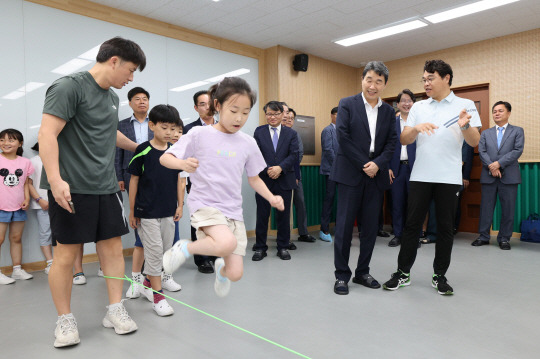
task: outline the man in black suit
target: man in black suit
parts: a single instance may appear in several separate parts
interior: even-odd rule
[[[196,126],[206,126],[215,124],[216,122],[213,115],[209,111],[209,106],[210,98],[206,90],[195,92],[193,98],[195,111],[199,114],[199,118],[184,127],[184,134],[188,134],[189,130]],[[194,255],[194,261],[198,268],[198,271],[202,273],[208,274],[215,273],[211,263],[217,258],[213,256]],[[196,229],[191,226],[191,237],[192,241],[196,241]],[[188,176],[187,192],[189,194],[191,186],[191,181]]]
[[[356,217],[362,227],[360,238],[360,252],[353,282],[375,289],[381,286],[369,273],[369,266],[378,230],[378,220],[383,201],[384,191],[390,187],[388,165],[394,150],[396,139],[394,108],[381,101],[380,97],[388,79],[388,69],[382,62],[372,61],[367,64],[362,74],[362,93],[340,100],[336,125],[338,150],[331,173],[330,179],[338,183],[338,200],[334,249],[335,278],[334,293],[342,295],[349,294],[348,282],[352,274],[348,264],[354,223]]]
[[[294,167],[298,159],[298,143],[296,131],[282,125],[284,109],[281,103],[276,101],[270,101],[263,107],[268,124],[260,126],[254,131],[254,137],[268,166],[259,175],[273,194],[282,196],[285,206],[285,210],[276,212],[276,219],[278,231],[277,236],[277,255],[283,260],[291,259],[288,249],[290,244],[290,209],[292,194],[292,190],[296,188],[296,179]],[[253,248],[255,252],[252,258],[253,261],[260,261],[265,257],[268,247],[266,243],[267,239],[268,223],[271,208],[268,202],[256,193],[257,214],[256,227],[256,242]]]
[[[501,205],[501,212],[500,228],[497,238],[501,250],[511,250],[509,241],[513,231],[514,216],[518,185],[521,181],[521,175],[518,160],[524,150],[524,128],[509,124],[509,118],[511,114],[511,106],[509,102],[497,101],[492,108],[493,119],[496,125],[482,132],[479,144],[479,155],[482,162],[482,168],[480,180],[482,193],[481,198],[479,229],[479,237],[471,243],[474,247],[488,244],[490,239],[490,232],[496,200],[498,195]]]

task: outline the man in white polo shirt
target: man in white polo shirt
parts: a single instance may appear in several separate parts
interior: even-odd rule
[[[441,60],[430,60],[425,63],[422,80],[426,94],[431,98],[415,103],[410,111],[407,122],[400,137],[401,145],[407,145],[417,140],[416,160],[410,178],[408,213],[398,259],[398,269],[382,287],[388,290],[395,290],[402,286],[410,285],[410,270],[414,263],[417,253],[418,237],[431,200],[435,200],[437,223],[437,237],[432,284],[442,295],[453,295],[453,289],[447,282],[445,275],[450,264],[453,241],[453,227],[459,190],[462,183],[462,144],[464,139],[472,148],[479,144],[481,121],[473,101],[455,96],[450,87],[452,83],[453,73],[450,65]]]

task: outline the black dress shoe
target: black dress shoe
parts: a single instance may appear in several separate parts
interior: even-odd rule
[[[339,295],[345,295],[349,294],[348,284],[345,281],[341,280],[336,280],[334,287],[334,292]]]
[[[379,230],[377,234],[377,236],[386,238],[390,236],[389,233],[386,232],[382,230]]]
[[[312,243],[317,241],[316,240],[313,236],[309,235],[302,235],[298,237],[298,241],[304,242],[308,242]]]
[[[420,238],[426,238],[427,235],[425,231],[421,231]]]
[[[252,258],[252,261],[261,261],[264,257],[268,256],[267,255],[266,251],[260,250],[256,250]]]
[[[508,241],[501,241],[499,244],[500,249],[503,250],[510,250],[511,248],[511,247]]]
[[[489,241],[483,241],[478,238],[479,239],[474,240],[471,244],[473,246],[478,246],[489,245]]]
[[[376,289],[380,288],[381,286],[377,280],[375,279],[368,273],[368,274],[361,275],[360,277],[353,277],[352,281],[357,284],[360,284],[365,286],[369,288]]]
[[[277,255],[280,259],[285,260],[290,260],[291,258],[290,254],[289,253],[286,249],[280,249],[279,251],[278,249]]]
[[[297,248],[297,246],[292,242],[290,242],[288,249],[291,250],[296,250]]]
[[[398,237],[393,237],[388,244],[389,247],[396,247],[400,245],[401,243],[401,239]]]
[[[210,262],[206,260],[202,264],[198,266],[198,271],[205,274],[209,274],[214,273],[214,270]]]

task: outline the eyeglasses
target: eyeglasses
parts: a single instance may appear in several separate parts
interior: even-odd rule
[[[279,112],[277,113],[267,113],[265,114],[267,118],[268,117],[277,117],[281,115],[283,113]]]
[[[427,83],[431,83],[437,78],[432,76],[427,78],[422,78],[421,81],[421,83],[425,84]]]

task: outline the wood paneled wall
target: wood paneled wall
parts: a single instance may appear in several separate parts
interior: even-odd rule
[[[442,59],[451,65],[454,74],[452,87],[458,87],[483,83],[490,83],[490,106],[500,100],[511,102],[512,108],[511,123],[523,127],[525,131],[525,150],[519,162],[540,162],[540,123],[539,119],[540,105],[539,79],[540,75],[540,29],[533,30],[442,50],[388,62],[386,64],[390,71],[389,82],[382,96],[389,97],[396,96],[403,88],[407,88],[416,93],[424,91],[420,80],[422,76],[424,63],[429,59]],[[362,68],[358,72],[358,86],[357,91],[361,92],[361,82]],[[495,125],[491,119],[490,124]]]
[[[333,107],[338,106],[339,100],[344,97],[350,96],[356,93],[358,76],[356,75],[359,69],[310,55],[307,72],[298,72],[293,70],[292,63],[294,56],[301,52],[280,46],[276,46],[265,51],[267,64],[265,71],[267,74],[265,82],[267,89],[272,89],[267,94],[267,100],[275,100],[284,101],[296,110],[298,115],[315,116],[316,126],[315,130],[316,144],[316,154],[312,156],[304,156],[303,165],[319,164],[321,155],[320,142],[320,133],[330,122],[330,112]],[[274,62],[278,65],[269,67],[270,62]],[[277,78],[277,92],[274,82]]]

